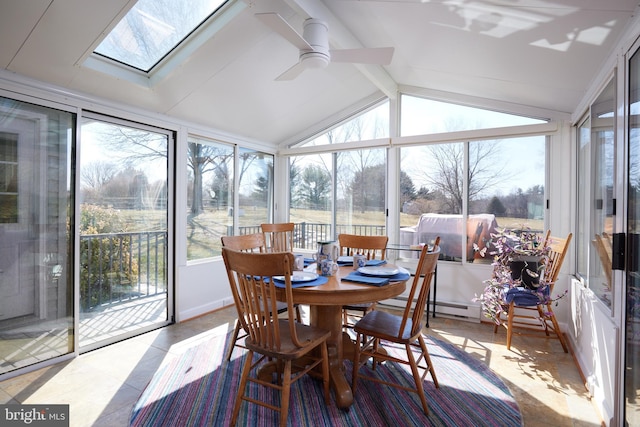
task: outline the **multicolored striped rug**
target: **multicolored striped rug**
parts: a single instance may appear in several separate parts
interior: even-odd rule
[[[422,426],[522,426],[522,419],[518,406],[505,384],[482,363],[472,358],[454,346],[427,335],[426,340],[440,385],[437,390],[427,376],[424,385],[430,410],[429,416],[425,416],[417,395],[369,381],[363,380],[359,382],[353,405],[347,410],[338,409],[334,404],[326,406],[323,400],[321,382],[307,376],[292,386],[288,424],[292,426],[360,426],[383,425]],[[134,427],[149,426],[225,426],[229,424],[246,350],[235,348],[231,362],[224,361],[225,349],[231,338],[220,336],[203,343],[167,363],[157,371],[133,408],[130,425]],[[277,425],[279,415],[275,412],[244,401],[238,425],[265,426]],[[374,372],[396,382],[411,385],[413,381],[408,366],[387,362]],[[279,396],[271,390],[249,383],[249,391],[257,400],[271,399],[274,404],[279,404]],[[401,355],[405,350],[386,344],[387,351]],[[348,380],[351,376],[351,364],[345,363]]]

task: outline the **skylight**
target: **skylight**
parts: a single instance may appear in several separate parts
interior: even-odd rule
[[[100,44],[96,49],[94,53],[148,73],[164,58],[185,40],[205,21],[218,10],[229,0],[139,0]]]

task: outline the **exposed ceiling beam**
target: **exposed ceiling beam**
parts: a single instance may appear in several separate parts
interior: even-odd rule
[[[315,0],[284,0],[296,13],[305,18],[313,18],[320,19],[326,22],[329,27],[329,35],[331,43],[337,48],[352,48],[373,47],[371,46],[364,46],[321,1]],[[366,64],[352,64],[390,99],[396,99],[398,88],[397,84],[384,69],[382,66]]]

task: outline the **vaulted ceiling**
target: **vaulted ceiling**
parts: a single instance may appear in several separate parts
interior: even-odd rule
[[[337,116],[378,97],[396,96],[398,89],[415,88],[434,93],[494,100],[505,105],[520,105],[572,114],[637,13],[638,0],[243,0],[236,0],[236,14],[189,56],[177,57],[177,66],[163,77],[136,83],[121,75],[117,77],[86,65],[92,51],[136,2],[132,0],[0,0],[0,63],[7,73],[15,73],[79,93],[115,101],[250,139],[273,144],[289,143],[310,133]],[[304,20],[312,16],[328,23],[331,48],[395,47],[392,62],[387,66],[331,63],[327,68],[308,70],[292,81],[274,80],[298,60],[298,49],[255,17],[256,13],[277,12],[301,34]]]

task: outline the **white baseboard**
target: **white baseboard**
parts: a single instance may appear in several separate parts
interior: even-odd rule
[[[176,322],[179,323],[211,312],[217,309],[225,307],[234,304],[233,298],[231,297],[224,298],[220,300],[209,302],[206,304],[191,308],[191,309],[178,312],[176,315]]]
[[[440,316],[477,323],[480,323],[481,309],[479,305],[465,304],[443,301],[436,301],[436,316]],[[390,306],[391,307],[406,307],[406,297],[401,296],[391,299],[382,301],[381,304]],[[431,315],[433,308],[432,303],[430,303],[428,310]]]

